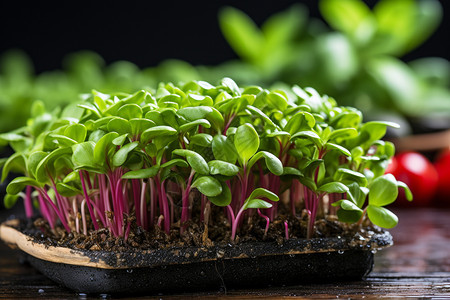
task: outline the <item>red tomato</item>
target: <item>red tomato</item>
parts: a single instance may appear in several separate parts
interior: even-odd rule
[[[439,178],[438,182],[437,195],[437,199],[436,203],[440,206],[450,206],[450,148],[449,148],[442,151],[438,156],[434,164]]]
[[[397,180],[402,181],[408,185],[412,192],[414,198],[411,204],[407,201],[402,188],[399,191],[399,196],[395,204],[413,207],[422,206],[429,206],[433,200],[438,186],[438,174],[434,166],[426,157],[419,153],[415,152],[403,152],[395,156],[392,164],[388,167],[387,171],[395,176]]]

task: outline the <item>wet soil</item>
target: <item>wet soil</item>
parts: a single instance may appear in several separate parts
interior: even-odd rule
[[[180,223],[173,224],[169,236],[157,226],[147,231],[136,225],[135,221],[131,218],[131,230],[126,240],[122,237],[114,237],[108,229],[90,230],[87,235],[75,232],[67,233],[63,228],[59,226],[52,230],[44,219],[38,218],[32,221],[22,221],[19,229],[24,233],[34,238],[36,242],[43,243],[49,246],[62,246],[74,249],[115,251],[122,252],[138,249],[142,250],[157,249],[165,249],[177,247],[206,247],[225,246],[230,244],[231,227],[221,208],[216,207],[211,213],[211,217],[208,226],[199,221],[198,215],[192,218],[183,234],[180,234]],[[308,219],[305,213],[300,216],[294,216],[281,210],[278,217],[271,222],[267,234],[265,234],[266,221],[255,213],[244,220],[239,230],[235,241],[231,244],[236,244],[259,241],[274,242],[280,245],[286,241],[285,222],[288,222],[288,239],[299,239],[306,238],[306,231],[308,224]],[[319,238],[326,237],[337,237],[348,238],[356,237],[366,238],[375,233],[382,233],[381,229],[365,223],[362,227],[354,224],[350,225],[338,222],[336,216],[328,216],[324,218],[318,218],[315,223],[315,229],[313,237]]]

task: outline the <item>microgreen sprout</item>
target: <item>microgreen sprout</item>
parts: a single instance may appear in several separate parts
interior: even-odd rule
[[[243,226],[252,220],[255,213],[265,220],[264,235],[270,230],[270,225],[279,215],[278,206],[285,204],[293,217],[300,218],[302,210],[308,215],[307,238],[315,237],[314,225],[318,215],[336,214],[340,221],[361,224],[368,217],[374,224],[389,228],[395,226],[398,220],[395,215],[383,207],[395,201],[400,186],[410,196],[407,186],[390,175],[384,175],[384,170],[394,153],[393,144],[381,140],[388,126],[397,126],[387,122],[362,122],[362,114],[356,109],[338,106],[332,98],[321,96],[313,89],[295,86],[290,90],[268,90],[258,87],[239,88],[229,77],[216,86],[203,81],[194,81],[179,85],[161,83],[156,90],[142,90],[132,94],[117,93],[105,94],[95,91],[81,103],[69,106],[60,112],[47,113],[41,108],[24,128],[0,135],[0,139],[8,141],[16,153],[3,162],[2,179],[10,172],[23,173],[8,185],[5,203],[9,208],[20,198],[24,198],[27,218],[33,217],[33,202],[52,229],[60,223],[66,231],[87,234],[92,230],[107,229],[113,236],[128,239],[133,221],[147,232],[158,229],[168,234],[178,229],[182,235],[198,215],[207,237],[213,207],[221,207],[231,227],[230,241],[235,241]],[[285,239],[289,239],[288,221],[282,220]]]

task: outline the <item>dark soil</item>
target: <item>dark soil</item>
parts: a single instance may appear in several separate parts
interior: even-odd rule
[[[26,234],[35,238],[36,242],[44,243],[49,246],[63,246],[75,249],[98,250],[117,251],[122,252],[134,249],[162,249],[176,247],[210,247],[230,244],[231,227],[221,208],[216,207],[212,212],[209,227],[200,222],[198,216],[193,216],[193,221],[189,222],[187,229],[184,233],[180,234],[180,223],[172,224],[172,229],[169,236],[156,225],[151,231],[144,230],[132,220],[131,230],[127,239],[114,237],[107,229],[92,230],[86,235],[74,232],[68,233],[61,226],[51,230],[47,222],[41,218],[21,223],[20,230]],[[257,241],[275,242],[281,245],[285,240],[285,221],[288,221],[289,239],[297,239],[306,238],[306,230],[308,223],[306,213],[299,217],[295,217],[281,209],[278,217],[270,224],[268,232],[263,234],[267,222],[256,213],[245,219],[241,226],[234,243],[241,243]],[[354,224],[350,225],[338,222],[336,216],[328,216],[324,218],[318,218],[315,223],[314,237],[352,237],[358,235],[366,238],[367,232],[376,233],[382,230],[367,224],[362,228]]]

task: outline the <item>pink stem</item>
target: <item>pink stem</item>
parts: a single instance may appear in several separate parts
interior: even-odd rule
[[[264,235],[266,235],[268,231],[270,223],[270,221],[269,217],[268,217],[261,212],[260,209],[257,209],[257,211],[260,217],[264,218],[266,221],[266,225]]]
[[[71,231],[65,219],[60,210],[58,210],[58,209],[51,199],[47,192],[43,187],[40,191],[43,193],[44,197],[48,202],[51,206],[57,215],[67,232],[71,232]]]
[[[38,196],[39,204],[41,211],[41,213],[43,216],[48,222],[51,228],[54,229],[55,225],[54,223],[54,219],[51,213],[50,212],[48,207],[44,200],[41,192],[39,190]]]
[[[81,180],[83,191],[86,201],[88,208],[95,230],[99,230],[99,226],[95,217],[93,210],[91,206],[91,202],[87,192],[83,174],[81,169],[79,172],[79,175]]]
[[[33,215],[32,201],[31,196],[32,188],[31,186],[27,186],[26,189],[26,195],[24,203],[26,214],[27,218],[31,218]]]
[[[288,223],[287,221],[284,222],[285,228],[285,239],[288,240],[289,240],[289,236]]]

